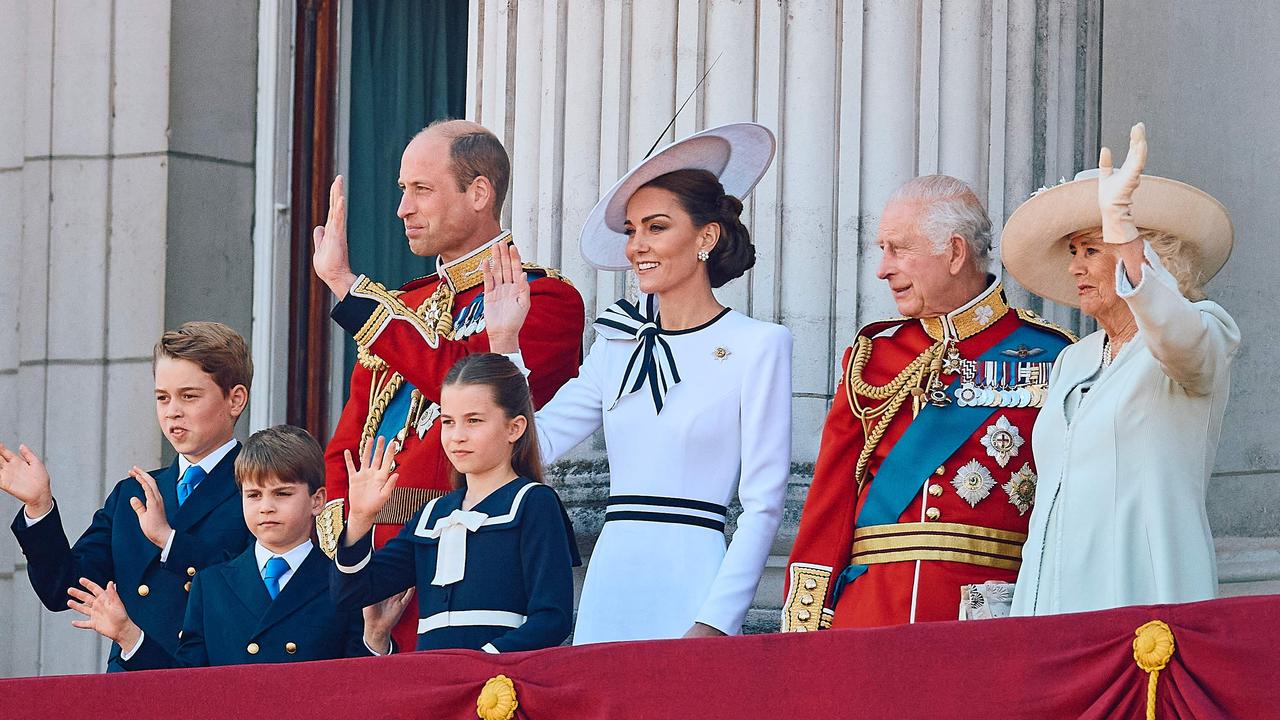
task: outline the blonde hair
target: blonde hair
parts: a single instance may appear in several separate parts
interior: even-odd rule
[[[1145,240],[1159,257],[1166,270],[1174,277],[1183,296],[1192,301],[1203,300],[1207,297],[1203,290],[1203,276],[1198,270],[1200,260],[1195,246],[1170,233],[1151,229],[1139,228],[1139,238]]]
[[[1138,238],[1147,242],[1160,259],[1161,263],[1176,281],[1180,292],[1187,299],[1193,301],[1203,300],[1207,297],[1203,290],[1203,275],[1198,271],[1199,259],[1195,246],[1168,232],[1146,228],[1139,228]],[[1096,226],[1077,231],[1066,236],[1065,240],[1068,245],[1071,241],[1086,240],[1102,241],[1102,229]]]

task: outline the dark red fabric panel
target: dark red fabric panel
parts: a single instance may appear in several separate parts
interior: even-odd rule
[[[1280,686],[1280,630],[1268,621],[1280,614],[1280,596],[1263,596],[1042,618],[936,623],[868,630],[834,630],[817,633],[611,644],[495,656],[469,651],[441,651],[376,658],[274,666],[263,665],[106,675],[0,680],[0,715],[6,718],[105,717],[219,719],[246,717],[293,718],[476,718],[475,701],[486,680],[501,672],[516,681],[520,718],[678,718],[699,716],[745,718],[977,718],[1143,718],[1147,676],[1132,661],[1134,630],[1152,619],[1164,620],[1173,630],[1177,649],[1170,666],[1159,675],[1159,718],[1276,718],[1274,688]]]

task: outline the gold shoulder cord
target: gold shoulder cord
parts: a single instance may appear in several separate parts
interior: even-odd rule
[[[359,449],[359,453],[362,457],[367,444],[373,438],[389,404],[404,383],[404,377],[397,372],[392,372],[386,382],[380,386],[382,376],[387,370],[385,362],[378,358],[380,366],[370,367],[371,375],[369,410],[363,427]],[[432,314],[436,331],[447,339],[452,339],[453,324],[452,311],[454,294],[443,281],[439,288],[418,307],[415,313],[425,319],[428,314]]]
[[[865,440],[855,468],[855,479],[859,495],[865,481],[866,469],[869,459],[883,437],[889,425],[908,397],[916,397],[915,413],[919,408],[919,399],[923,392],[923,384],[941,356],[942,343],[933,344],[910,363],[888,384],[877,386],[863,380],[863,372],[871,356],[872,340],[863,336],[858,336],[845,378],[846,395],[852,411],[862,424]],[[858,396],[881,401],[877,406],[863,408]]]

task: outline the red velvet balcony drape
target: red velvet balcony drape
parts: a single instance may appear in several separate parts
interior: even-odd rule
[[[836,718],[1144,718],[1149,675],[1134,663],[1134,630],[1152,620],[1162,620],[1171,628],[1177,649],[1156,683],[1157,718],[1280,718],[1280,629],[1270,621],[1280,616],[1280,596],[1263,596],[1042,618],[939,623],[884,629],[599,645],[496,656],[467,651],[446,651],[320,663],[0,680],[0,718],[127,717],[148,719],[249,718],[476,718],[476,699],[488,679],[502,673],[513,680],[518,701],[517,718]]]

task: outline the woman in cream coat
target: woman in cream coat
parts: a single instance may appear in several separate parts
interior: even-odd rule
[[[1031,291],[1057,302],[1078,306],[1102,328],[1064,351],[1055,363],[1045,404],[1033,433],[1033,450],[1040,473],[1032,519],[1013,599],[1012,615],[1035,615],[1094,610],[1129,605],[1185,602],[1214,598],[1217,586],[1214,547],[1205,509],[1206,485],[1213,467],[1229,390],[1231,362],[1241,339],[1237,325],[1223,308],[1205,298],[1199,287],[1225,264],[1232,242],[1232,226],[1223,206],[1201,190],[1172,180],[1141,175],[1147,149],[1143,124],[1133,127],[1126,163],[1113,173],[1109,150],[1102,149],[1098,170],[1034,196],[1011,217],[1003,236],[1002,257],[1010,273]]]

